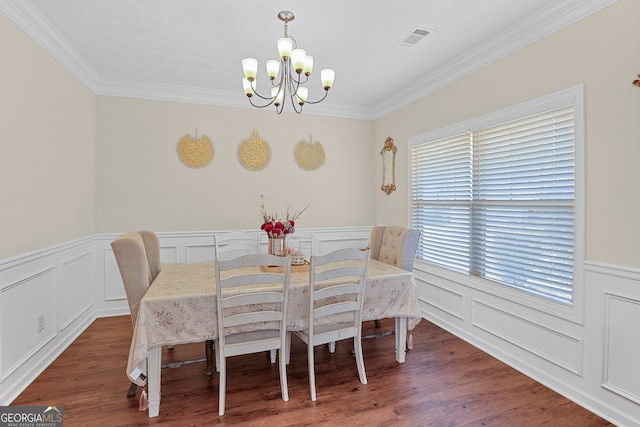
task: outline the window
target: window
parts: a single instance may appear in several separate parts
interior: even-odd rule
[[[412,226],[422,232],[416,257],[431,264],[569,305],[574,303],[576,248],[582,239],[582,232],[576,240],[576,171],[582,151],[581,144],[577,150],[576,131],[576,115],[581,123],[582,108],[577,101],[582,96],[574,90],[519,106],[445,129],[411,139]]]

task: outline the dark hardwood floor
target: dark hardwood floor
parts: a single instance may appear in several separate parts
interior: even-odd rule
[[[63,405],[65,427],[82,426],[196,426],[219,425],[272,426],[544,426],[607,426],[611,424],[424,319],[414,330],[414,347],[408,354],[404,365],[394,362],[394,337],[363,340],[368,385],[360,384],[349,341],[339,342],[335,353],[330,355],[325,346],[316,348],[317,402],[311,402],[309,394],[306,349],[301,341],[293,337],[288,377],[290,401],[281,400],[277,364],[271,365],[266,353],[230,358],[228,364],[228,379],[225,416],[218,417],[218,380],[216,374],[210,382],[204,374],[205,364],[198,363],[162,371],[162,398],[159,417],[150,419],[138,409],[139,389],[135,398],[125,397],[129,384],[125,372],[132,329],[129,316],[98,319],[11,404],[16,405]],[[205,343],[176,346],[173,350],[164,349],[163,361],[203,357]],[[393,319],[382,320],[382,330],[393,329]],[[365,322],[365,333],[374,332],[373,322]]]

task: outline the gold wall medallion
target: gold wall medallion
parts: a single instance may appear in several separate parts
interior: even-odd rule
[[[254,131],[253,136],[241,143],[238,153],[238,157],[241,164],[247,169],[256,171],[265,168],[269,162],[271,154],[269,145],[259,137],[257,131]]]
[[[212,144],[208,137],[204,135],[199,139],[196,132],[196,138],[192,138],[189,134],[185,135],[178,143],[177,150],[178,156],[183,163],[189,167],[194,168],[200,168],[205,166],[210,163],[213,157],[213,149]]]
[[[297,143],[295,150],[295,159],[299,167],[305,170],[317,170],[325,161],[325,153],[322,145],[317,140],[314,144],[312,140],[312,136],[310,136],[309,141],[302,140]]]

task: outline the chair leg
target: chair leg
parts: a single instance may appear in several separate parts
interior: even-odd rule
[[[367,384],[367,380],[364,365],[362,349],[360,337],[354,337],[354,345],[356,362],[360,380],[362,384]]]
[[[215,340],[214,343],[216,363],[216,372],[220,372],[220,359],[219,344],[218,340]]]
[[[287,374],[286,370],[287,358],[285,354],[287,345],[287,340],[286,335],[281,341],[281,345],[279,351],[279,370],[281,386],[281,392],[283,401],[287,402],[289,400],[287,378]]]
[[[130,397],[135,396],[137,389],[137,384],[132,382],[129,388],[127,393],[127,397]]]
[[[276,358],[277,350],[273,349],[271,350],[270,351],[270,360],[272,364],[275,364],[276,360]]]
[[[315,380],[314,357],[314,348],[312,343],[307,343],[308,351],[308,362],[309,380],[311,399],[312,401],[316,401],[316,389]]]
[[[376,328],[380,328],[381,326],[380,320],[379,319],[375,319],[374,321],[375,325]]]
[[[287,332],[286,341],[286,364],[288,365],[290,362],[290,358],[291,338],[291,333],[289,332]]]
[[[206,368],[205,373],[207,376],[208,380],[211,380],[213,373],[213,340],[207,340],[205,343],[206,364]]]
[[[219,416],[224,415],[225,409],[225,404],[226,382],[226,358],[221,356],[219,366],[220,366],[219,383]],[[216,355],[218,354],[216,351]]]

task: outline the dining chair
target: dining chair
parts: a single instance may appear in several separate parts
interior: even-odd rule
[[[289,285],[291,267],[290,256],[284,257],[267,254],[249,254],[227,260],[216,259],[214,263],[216,282],[216,298],[218,329],[217,349],[216,356],[219,360],[219,415],[224,415],[227,375],[226,358],[238,355],[249,354],[271,350],[279,350],[279,370],[282,400],[289,401],[285,358],[288,338],[286,325]]]
[[[313,232],[307,231],[297,231],[294,233],[289,235],[288,239],[287,246],[305,254],[305,258],[315,255],[313,248]]]
[[[316,401],[316,392],[314,358],[314,348],[319,345],[333,343],[344,339],[353,338],[354,350],[359,377],[362,384],[367,384],[361,344],[362,327],[361,322],[366,282],[366,274],[370,257],[370,251],[364,251],[347,247],[321,256],[312,256],[310,264],[309,284],[309,324],[304,330],[293,332],[307,344],[310,392],[312,401]]]
[[[254,232],[242,231],[233,231],[214,236],[215,259],[219,259],[226,260],[244,255],[260,253],[260,234]],[[220,362],[218,350],[218,342],[215,342],[216,372],[220,372]],[[276,362],[276,353],[274,349],[270,356],[272,364]],[[208,376],[210,380],[212,371],[212,370],[208,370]]]
[[[254,232],[238,231],[234,231],[214,236],[215,252],[215,258],[225,260],[248,254],[255,254],[260,252],[260,243],[259,234]]]
[[[372,228],[369,247],[371,251],[371,258],[403,269],[407,271],[412,271],[418,243],[419,241],[420,231],[401,226],[393,226],[377,225]],[[392,331],[368,335],[363,338],[376,338],[388,335],[393,335]],[[381,328],[379,319],[374,320],[376,328]]]
[[[153,231],[142,231],[125,233],[112,241],[111,245],[124,286],[133,326],[135,327],[140,301],[161,270],[162,266],[160,259],[160,245],[158,237]],[[213,341],[209,340],[205,346],[205,351],[207,363],[207,370],[211,370],[212,355],[209,349],[213,348]],[[192,360],[175,362],[162,367],[172,367],[195,362],[199,362],[206,359],[196,359]],[[136,395],[137,385],[132,382],[127,393],[128,398]],[[212,374],[207,371],[208,376]]]
[[[159,250],[154,250],[158,239],[153,232],[130,232],[116,238],[111,245],[124,286],[130,311],[132,323],[135,328],[138,311],[140,301],[160,269],[159,256]],[[136,394],[137,385],[132,382],[127,393],[128,398]],[[158,261],[154,260],[157,253]],[[150,262],[149,253],[153,261]]]

